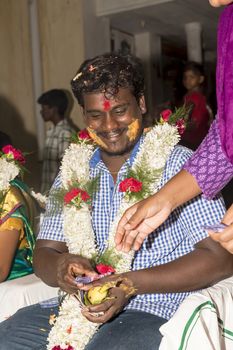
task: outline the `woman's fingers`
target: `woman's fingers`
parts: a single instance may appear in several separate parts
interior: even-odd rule
[[[228,226],[221,232],[208,231],[209,234],[212,239],[218,242],[227,250],[232,254],[233,254],[233,224],[232,224]]]

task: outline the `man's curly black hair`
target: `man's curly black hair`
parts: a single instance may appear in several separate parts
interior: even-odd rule
[[[118,92],[120,88],[130,88],[137,101],[144,93],[144,77],[142,65],[139,59],[131,55],[125,56],[113,53],[107,53],[87,60],[81,65],[76,75],[71,82],[72,92],[77,99],[79,104],[84,107],[83,95],[86,93],[99,92],[103,92],[108,99],[114,97]]]

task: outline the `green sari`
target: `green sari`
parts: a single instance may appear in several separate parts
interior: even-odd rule
[[[16,206],[12,211],[9,217],[12,218],[20,219],[23,224],[24,238],[26,238],[26,242],[25,246],[18,248],[15,254],[12,264],[10,273],[7,278],[7,280],[11,280],[17,278],[33,273],[32,261],[32,257],[35,244],[35,236],[33,232],[32,225],[32,220],[29,219],[30,215],[29,207],[32,205],[28,202],[32,202],[32,199],[29,194],[29,190],[27,186],[23,182],[18,179],[14,179],[11,183],[12,186],[17,188],[21,193],[23,197],[24,201]]]

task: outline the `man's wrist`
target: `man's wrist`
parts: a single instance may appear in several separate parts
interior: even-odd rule
[[[131,297],[136,295],[137,289],[134,284],[133,280],[131,279],[127,273],[126,274],[122,274],[122,278],[119,281],[118,287],[123,290],[127,299],[131,298]]]

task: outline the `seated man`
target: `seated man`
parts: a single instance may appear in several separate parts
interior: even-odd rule
[[[159,130],[171,130],[158,128],[158,134],[148,141],[147,134],[143,133],[143,115],[146,111],[144,95],[144,82],[141,66],[132,58],[114,54],[106,54],[84,62],[71,83],[74,94],[83,109],[84,120],[89,134],[98,146],[93,152],[88,139],[70,146],[70,157],[64,157],[61,172],[55,181],[52,189],[68,188],[73,180],[80,188],[73,188],[64,196],[64,212],[54,210],[54,199],[51,195],[36,246],[34,257],[35,273],[50,286],[59,287],[70,294],[90,288],[77,281],[77,277],[96,278],[97,273],[91,262],[92,253],[97,249],[102,253],[114,234],[114,229],[120,216],[117,211],[124,210],[128,199],[131,206],[133,195],[138,195],[149,188],[153,191],[163,186],[182,166],[191,154],[189,150],[180,146],[168,148],[172,134],[165,136],[166,143],[162,143],[163,135],[159,134]],[[115,274],[94,282],[92,285],[115,282],[109,297],[100,304],[86,306],[81,312],[86,322],[82,330],[77,331],[78,324],[75,319],[69,321],[69,312],[73,314],[77,310],[74,306],[67,311],[68,322],[61,325],[67,337],[72,336],[80,341],[89,325],[88,320],[96,324],[103,324],[89,342],[87,333],[85,350],[119,350],[145,350],[158,349],[161,339],[159,327],[172,316],[186,296],[192,292],[211,285],[233,274],[232,256],[216,243],[209,238],[203,227],[213,222],[219,222],[225,210],[221,197],[210,202],[199,196],[173,212],[164,224],[148,237],[138,252],[128,261],[128,255],[121,255],[122,269],[117,268]],[[45,349],[52,316],[57,313],[58,308],[35,305],[18,311],[12,318],[0,324],[0,350]],[[48,349],[84,349],[71,340],[62,339],[60,331],[53,333]],[[91,179],[98,177],[98,191],[93,195],[92,206],[89,201],[91,196],[82,185],[86,181],[86,170]],[[144,174],[145,180],[134,179],[134,186],[124,187],[126,178],[132,181],[132,171]],[[156,176],[150,182],[152,170],[157,168]],[[89,235],[93,228],[94,239]],[[127,265],[131,260],[131,266]]]

